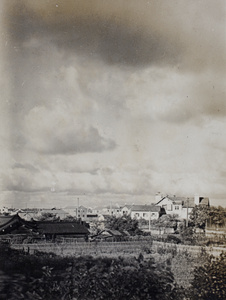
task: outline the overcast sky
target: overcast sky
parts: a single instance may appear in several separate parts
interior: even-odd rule
[[[114,203],[153,202],[155,192],[192,197],[196,193],[210,198],[212,204],[226,206],[226,101],[225,97],[226,49],[226,4],[224,0],[157,1],[131,0],[58,0],[11,0],[1,2],[1,63],[0,68],[1,102],[0,155],[1,193],[0,198],[2,205],[21,207],[63,206],[77,204],[77,197],[84,206]]]

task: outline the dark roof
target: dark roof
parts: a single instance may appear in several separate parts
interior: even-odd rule
[[[134,205],[131,207],[131,211],[142,211],[149,212],[147,211],[155,212],[159,212],[161,211],[161,207],[160,206],[148,205]]]
[[[20,227],[28,228],[26,229],[31,229],[36,232],[38,232],[44,234],[88,234],[89,232],[87,228],[84,224],[85,223],[75,222],[66,222],[36,221],[26,221],[21,218],[17,215],[13,215],[15,216],[5,217],[0,217],[1,222],[0,225],[0,232],[4,232],[8,231],[12,232],[16,229],[18,231]],[[20,229],[23,231],[25,230]]]
[[[7,224],[8,223],[12,222],[13,220],[17,220],[17,215],[13,215],[13,216],[11,215],[9,216],[0,216],[0,227]]]
[[[16,229],[14,228],[18,228],[21,226],[26,226],[26,227],[31,229],[35,228],[34,223],[23,220],[18,214],[14,215],[9,217],[11,218],[7,217],[1,217],[0,232],[2,233],[11,232]]]
[[[36,230],[44,234],[88,234],[89,232],[87,228],[84,224],[76,222],[37,222],[36,225]]]

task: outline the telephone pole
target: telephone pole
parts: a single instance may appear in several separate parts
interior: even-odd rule
[[[188,199],[187,197],[186,204],[186,227],[188,227]]]

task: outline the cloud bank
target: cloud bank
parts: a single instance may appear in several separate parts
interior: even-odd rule
[[[5,88],[1,96],[2,100],[1,118],[3,123],[1,134],[2,139],[1,159],[3,164],[1,185],[4,201],[16,201],[15,193],[23,204],[37,198],[37,193],[48,202],[48,193],[54,185],[54,193],[67,193],[77,195],[84,194],[114,197],[118,199],[118,195],[123,195],[152,198],[156,191],[177,194],[191,195],[198,193],[215,198],[223,198],[226,193],[224,184],[225,174],[224,162],[226,145],[224,135],[226,109],[224,76],[225,72],[225,23],[226,7],[224,1],[155,1],[87,1],[34,1],[4,1],[3,33],[1,47],[1,86]]]

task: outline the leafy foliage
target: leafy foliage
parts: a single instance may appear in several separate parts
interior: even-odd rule
[[[195,269],[194,274],[194,278],[190,292],[190,299],[199,299],[206,300],[210,299],[213,300],[222,299],[226,299],[226,253],[222,253],[219,258],[215,259],[213,256],[209,256],[206,263],[202,266]]]
[[[192,211],[190,215],[190,224],[191,226],[196,228],[205,229],[207,218],[208,220],[209,212],[209,208],[205,206],[195,206]]]
[[[167,214],[163,215],[158,219],[154,220],[151,221],[151,225],[154,225],[156,227],[163,227],[174,228],[176,230],[178,222],[179,222],[178,217],[177,215],[165,215]]]
[[[216,207],[212,206],[211,208],[210,206],[208,220],[209,225],[221,226],[226,224],[226,209],[220,206]]]
[[[177,286],[175,285],[172,273],[167,265],[162,263],[156,263],[152,257],[146,261],[141,253],[138,258],[133,257],[129,258],[95,258],[88,256],[74,258],[70,257],[62,258],[52,254],[32,255],[25,255],[8,247],[0,248],[1,283],[0,294],[1,299],[15,300],[20,299],[40,299],[57,300],[63,299],[67,300],[72,299],[85,300],[106,299],[130,299],[134,300],[143,299],[178,299]]]
[[[77,217],[76,217],[69,215],[67,216],[63,219],[63,221],[72,222],[77,221]]]
[[[40,221],[59,221],[60,219],[60,217],[57,217],[56,214],[47,212],[45,212],[41,214],[42,215],[37,218],[39,222]]]
[[[194,207],[190,215],[190,225],[196,228],[205,229],[206,224],[208,221],[208,225],[220,226],[225,225],[226,221],[226,209],[219,206],[219,207],[212,206],[210,207],[200,205]]]
[[[105,223],[106,228],[111,229],[122,231],[126,230],[127,231],[132,235],[138,234],[142,233],[141,232],[139,228],[139,224],[138,220],[130,218],[132,217],[128,215],[125,216],[119,217],[113,216],[109,216],[106,221],[106,225]]]

